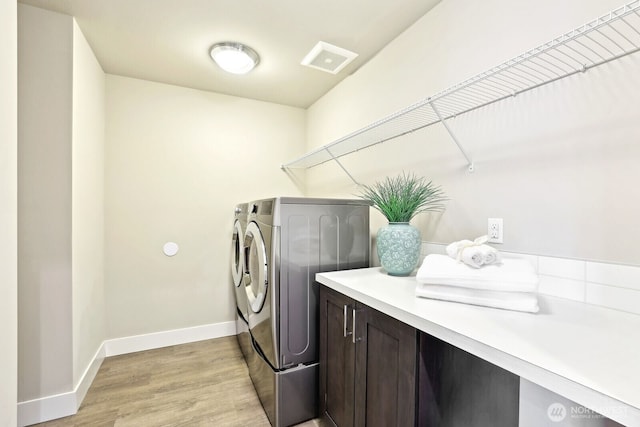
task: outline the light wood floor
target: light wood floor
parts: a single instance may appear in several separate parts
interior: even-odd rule
[[[169,426],[207,426],[270,427],[269,423],[254,389],[236,339],[232,336],[182,345],[112,357],[105,359],[76,415],[47,422],[37,425],[54,427],[69,426],[127,426],[146,427]],[[313,427],[319,424],[313,420],[299,426]]]

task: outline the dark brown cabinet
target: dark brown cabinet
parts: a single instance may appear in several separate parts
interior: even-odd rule
[[[416,329],[329,288],[320,286],[320,414],[326,424],[341,427],[413,426],[438,427],[512,427],[518,425],[519,377],[471,354]]]
[[[320,413],[327,420],[339,427],[356,426],[406,427],[414,425],[416,413],[417,357],[417,332],[414,328],[330,289],[321,286],[320,300]]]

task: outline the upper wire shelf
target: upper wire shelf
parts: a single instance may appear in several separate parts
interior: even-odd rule
[[[454,117],[578,73],[636,52],[640,50],[640,0],[635,0],[544,44],[526,52],[493,68],[390,115],[367,126],[308,153],[297,159],[282,165],[283,168],[310,168],[371,146],[396,138],[437,123]],[[472,169],[472,161],[454,137],[456,143]]]

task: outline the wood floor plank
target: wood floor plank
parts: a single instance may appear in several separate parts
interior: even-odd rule
[[[104,360],[77,414],[67,417],[39,424],[48,427],[259,427],[270,427],[269,422],[256,394],[236,338],[233,336],[111,357]],[[315,427],[319,425],[316,420],[311,420],[297,427]]]
[[[46,427],[114,426],[121,427],[136,426],[245,426],[266,427],[270,425],[252,385],[246,366],[234,336],[112,357],[105,359],[78,412],[73,416],[38,424]]]

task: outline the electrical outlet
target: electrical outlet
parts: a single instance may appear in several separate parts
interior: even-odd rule
[[[488,218],[488,231],[487,233],[489,238],[488,242],[493,243],[503,243],[503,218]]]

